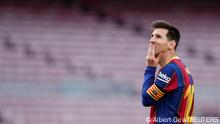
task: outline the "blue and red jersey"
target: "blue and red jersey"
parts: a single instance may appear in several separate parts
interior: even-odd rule
[[[192,123],[191,118],[193,114],[194,104],[194,89],[193,80],[191,75],[188,70],[178,57],[174,57],[170,60],[162,67],[161,68],[155,78],[156,67],[153,67],[147,66],[145,70],[144,77],[144,81],[142,89],[142,102],[144,106],[151,106],[150,117],[150,121],[149,119],[150,124],[190,124]]]

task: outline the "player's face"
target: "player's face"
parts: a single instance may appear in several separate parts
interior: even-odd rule
[[[168,50],[168,46],[169,40],[168,40],[166,35],[168,32],[168,30],[167,29],[157,28],[155,29],[154,29],[151,35],[151,37],[149,41],[151,43],[155,46],[155,52],[156,56],[160,54],[158,53],[165,52]]]

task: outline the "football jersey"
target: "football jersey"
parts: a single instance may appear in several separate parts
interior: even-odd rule
[[[153,67],[147,66],[145,70],[144,77],[144,81],[142,89],[142,102],[144,106],[151,106],[150,114],[150,118],[149,120],[150,124],[190,124],[192,123],[191,118],[193,114],[194,104],[194,89],[193,80],[191,75],[187,68],[185,66],[177,56],[176,56],[171,59],[162,67],[161,68],[156,76],[155,77],[156,67]]]

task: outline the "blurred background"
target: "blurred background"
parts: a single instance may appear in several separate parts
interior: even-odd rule
[[[145,116],[149,116],[149,109],[142,106],[140,93],[142,85],[148,39],[149,39],[149,24],[155,20],[162,19],[174,24],[180,29],[182,36],[177,53],[190,70],[194,78],[195,90],[195,117],[207,116],[220,117],[219,97],[220,91],[220,41],[220,22],[220,2],[217,0],[184,0],[180,1],[174,0],[102,0],[0,0],[0,124],[145,124]]]

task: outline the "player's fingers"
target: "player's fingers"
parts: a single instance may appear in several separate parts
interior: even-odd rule
[[[151,56],[154,58],[155,56],[155,45],[152,44]]]
[[[146,59],[149,61],[155,61],[155,49],[153,44],[151,42],[149,45],[148,51],[148,55],[147,53]]]
[[[152,44],[150,43],[148,47],[147,53],[147,57],[151,57],[152,48]]]

